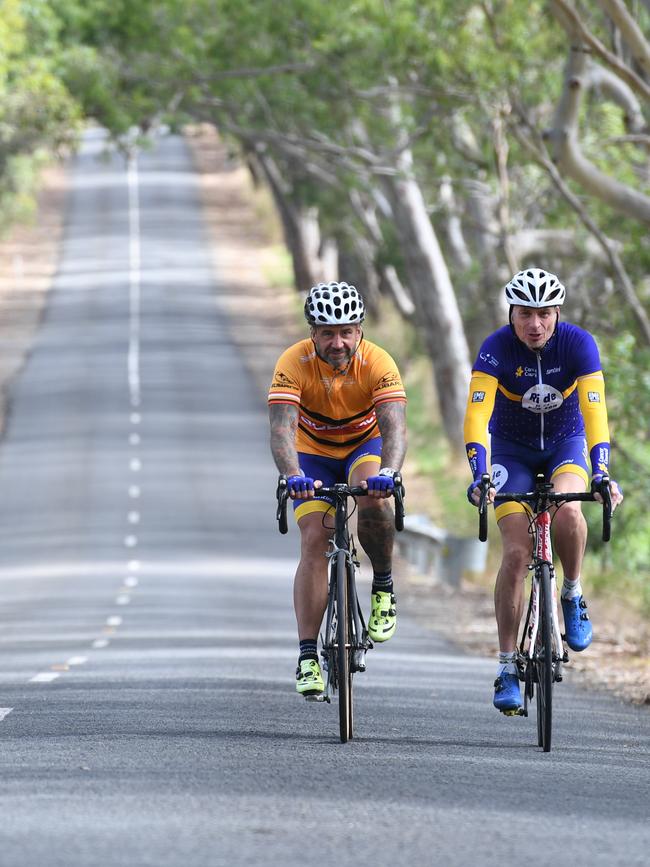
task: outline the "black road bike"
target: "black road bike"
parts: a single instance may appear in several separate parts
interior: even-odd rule
[[[330,703],[332,695],[338,693],[340,739],[343,744],[353,737],[353,675],[366,670],[366,652],[373,647],[359,601],[356,586],[356,571],[359,567],[354,539],[349,530],[348,522],[355,509],[357,497],[368,495],[365,488],[340,483],[318,489],[318,495],[329,495],[334,501],[334,520],[333,533],[327,555],[329,562],[329,578],[328,601],[325,619],[325,632],[321,636],[323,667],[327,674],[325,692],[308,700]],[[277,516],[280,533],[287,533],[287,509],[288,493],[286,477],[280,476],[277,492],[278,505]],[[400,475],[394,477],[395,527],[400,532],[404,525],[404,510],[403,503],[405,492]],[[355,503],[349,511],[349,499]]]
[[[534,491],[523,493],[496,493],[494,503],[513,502],[528,504],[529,530],[532,537],[532,560],[529,567],[532,577],[527,612],[518,650],[517,665],[519,678],[524,684],[524,706],[506,714],[528,716],[528,705],[536,695],[538,744],[546,753],[551,750],[554,683],[562,680],[562,666],[569,661],[568,653],[563,643],[565,637],[560,630],[557,605],[557,591],[551,540],[551,508],[573,501],[594,501],[596,496],[592,492],[570,493],[554,492],[552,483],[545,481],[543,474],[537,474]],[[479,540],[486,541],[488,532],[488,494],[491,484],[489,475],[485,474],[481,479],[479,510]],[[606,543],[610,539],[612,510],[609,477],[603,477],[600,490],[603,500],[603,521],[602,538]]]

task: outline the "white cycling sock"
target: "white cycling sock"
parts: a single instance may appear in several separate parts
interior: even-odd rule
[[[517,674],[516,662],[515,664],[517,655],[515,651],[511,652],[506,652],[500,651],[498,657],[499,664],[497,673],[497,677],[504,673],[513,674]]]
[[[579,575],[575,580],[564,578],[560,596],[565,599],[572,599],[582,595],[582,589]]]

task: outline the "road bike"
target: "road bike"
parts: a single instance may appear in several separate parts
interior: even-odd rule
[[[562,681],[562,666],[570,660],[563,642],[565,637],[560,631],[557,604],[557,590],[551,539],[551,509],[572,501],[595,501],[593,492],[570,493],[554,492],[552,483],[546,481],[543,474],[537,474],[533,491],[525,493],[496,492],[495,503],[514,502],[526,504],[530,522],[529,531],[532,537],[532,559],[528,568],[532,576],[527,612],[517,654],[517,666],[519,678],[524,684],[524,706],[506,714],[528,716],[528,705],[536,695],[538,745],[546,752],[551,750],[554,683]],[[481,479],[479,509],[479,540],[486,541],[488,533],[488,495],[491,484],[489,474],[484,474]],[[603,500],[603,520],[602,539],[606,542],[610,540],[612,507],[609,478],[604,476],[599,489]]]
[[[332,694],[338,694],[340,740],[343,744],[353,737],[353,675],[366,670],[366,652],[374,646],[368,634],[356,587],[356,571],[359,567],[354,539],[349,530],[348,522],[356,507],[356,498],[368,495],[365,488],[338,483],[330,487],[319,487],[318,496],[330,496],[334,502],[334,520],[333,533],[327,554],[329,579],[327,608],[325,618],[325,632],[321,636],[323,667],[327,674],[325,691],[317,696],[308,697],[309,700],[330,703]],[[286,477],[280,476],[277,493],[278,504],[277,515],[280,533],[287,533],[287,507],[288,493]],[[401,531],[404,525],[404,489],[400,474],[394,477],[395,521],[396,530]],[[351,512],[348,507],[350,498],[355,502]],[[324,515],[325,520],[331,512]]]

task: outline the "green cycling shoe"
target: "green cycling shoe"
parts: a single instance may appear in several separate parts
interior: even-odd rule
[[[379,643],[389,640],[393,635],[396,629],[396,615],[395,598],[394,593],[378,591],[372,594],[371,599],[371,611],[368,623],[368,634],[372,640]]]
[[[296,691],[303,696],[307,697],[321,694],[324,690],[324,683],[319,663],[316,659],[305,659],[300,661],[296,670]]]

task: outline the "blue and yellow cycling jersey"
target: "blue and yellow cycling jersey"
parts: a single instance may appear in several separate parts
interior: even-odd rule
[[[554,334],[541,351],[530,350],[515,335],[510,326],[505,326],[488,337],[481,346],[473,368],[465,424],[465,439],[468,457],[475,480],[487,469],[487,433],[525,446],[533,451],[546,451],[573,437],[586,435],[593,472],[606,472],[609,461],[609,436],[603,377],[598,349],[592,336],[580,327],[560,321]]]

